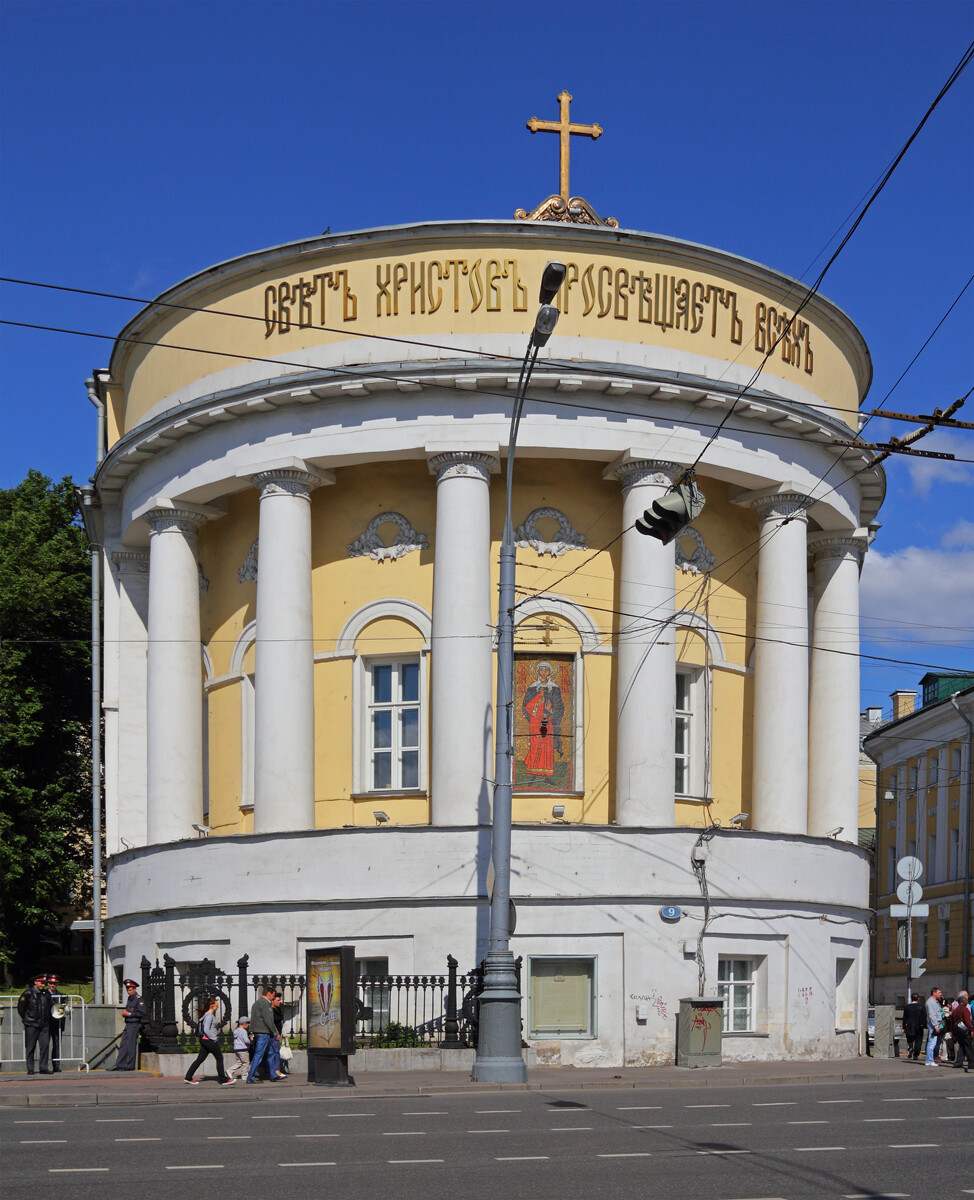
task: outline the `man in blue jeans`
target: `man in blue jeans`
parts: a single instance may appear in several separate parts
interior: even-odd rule
[[[943,1018],[942,1001],[942,990],[938,987],[933,987],[925,1004],[928,1035],[925,1065],[930,1066],[936,1066],[937,1055],[942,1041]]]
[[[250,1033],[256,1036],[255,1050],[246,1082],[252,1084],[257,1082],[256,1075],[262,1063],[267,1060],[270,1071],[270,1078],[273,1083],[277,1078],[273,1065],[274,1058],[272,1048],[276,1046],[277,1032],[273,1015],[272,999],[276,991],[275,986],[262,987],[262,993],[252,1007],[250,1017]]]

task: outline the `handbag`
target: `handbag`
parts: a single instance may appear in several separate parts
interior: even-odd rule
[[[282,1037],[280,1045],[279,1055],[282,1061],[288,1061],[292,1059],[293,1053],[286,1037]]]

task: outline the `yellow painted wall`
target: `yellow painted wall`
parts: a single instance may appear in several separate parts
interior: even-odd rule
[[[347,620],[368,603],[390,597],[409,599],[430,613],[432,604],[436,485],[425,462],[404,461],[338,470],[335,484],[312,493],[312,571],[315,646],[316,826],[373,825],[373,810],[382,808],[396,824],[426,823],[429,819],[428,796],[355,795],[353,773],[354,659],[329,657]],[[253,814],[241,809],[241,682],[218,680],[230,673],[234,644],[255,615],[256,584],[238,581],[237,573],[258,533],[258,503],[256,490],[231,496],[227,515],[202,527],[199,556],[209,586],[202,600],[202,633],[219,685],[209,690],[210,823],[214,834],[250,832]],[[618,541],[599,554],[618,535],[622,502],[619,484],[601,479],[601,464],[528,459],[518,462],[514,496],[515,524],[520,524],[534,508],[560,508],[588,541],[589,550],[556,558],[518,549],[518,596],[549,591],[588,609],[604,641],[612,646],[618,619],[620,550]],[[711,578],[677,571],[678,606],[696,609],[720,631],[726,660],[745,666],[752,650],[756,564],[752,558],[758,523],[753,513],[728,503],[725,485],[706,478],[707,507],[696,524],[718,561]],[[515,795],[514,821],[549,820],[553,803],[565,803],[567,820],[604,824],[614,819],[614,700],[616,661],[614,654],[583,655],[584,788],[578,796]],[[749,808],[751,676],[717,669],[712,674],[712,806],[680,802],[676,820],[697,827],[713,817],[726,824],[730,817]],[[429,539],[430,547],[381,564],[368,557],[348,558],[348,545],[361,535],[371,517],[386,511],[400,512]],[[361,656],[420,653],[423,639],[414,625],[399,618],[383,618],[370,622],[357,637],[354,650]],[[574,653],[582,649],[579,634],[562,619],[540,613],[520,620],[515,651]],[[498,476],[491,485],[492,610],[496,594],[497,562],[503,519],[503,489]],[[676,632],[678,661],[707,666],[706,644],[696,633]],[[253,645],[242,660],[245,673],[253,673]]]

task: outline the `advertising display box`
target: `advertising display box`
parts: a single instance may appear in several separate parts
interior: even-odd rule
[[[306,1027],[308,1031],[308,1082],[325,1086],[354,1086],[354,1079],[348,1074],[348,1056],[355,1053],[355,951],[352,945],[306,950]]]

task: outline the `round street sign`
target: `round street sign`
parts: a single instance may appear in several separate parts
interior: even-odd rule
[[[678,921],[682,915],[680,907],[673,905],[661,906],[659,911],[662,919],[666,921]]]
[[[923,872],[923,864],[919,859],[913,856],[905,856],[899,860],[896,867],[896,871],[900,878],[909,881],[918,880]]]
[[[902,904],[910,906],[916,905],[920,900],[923,894],[922,889],[918,883],[913,880],[905,880],[898,885],[896,894]]]

